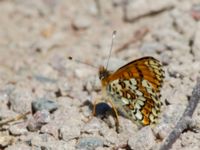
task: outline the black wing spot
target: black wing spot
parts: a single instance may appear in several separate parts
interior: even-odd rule
[[[126,86],[126,85],[123,81],[119,81],[120,86],[121,84],[121,86],[123,90]]]
[[[133,77],[133,73],[130,71],[128,71],[128,73],[129,77]]]
[[[112,90],[111,85],[109,83],[108,90],[111,91]]]
[[[143,75],[142,72],[136,64],[135,67],[140,77],[143,79]]]

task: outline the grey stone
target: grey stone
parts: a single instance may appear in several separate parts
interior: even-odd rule
[[[160,122],[167,123],[167,124],[169,123],[175,125],[180,118],[184,111],[186,105],[178,103],[177,104],[169,105],[165,107],[165,110],[168,110],[166,111],[164,111],[163,116],[160,120]],[[180,111],[177,111],[178,110]]]
[[[42,126],[50,121],[50,115],[48,111],[47,110],[43,110],[41,111],[37,111],[34,115],[28,122],[28,123],[27,127],[29,131],[35,131],[39,130]]]
[[[156,135],[161,139],[163,139],[167,137],[172,130],[172,128],[171,124],[163,123],[158,123],[160,124],[156,125],[155,129],[154,127],[153,130],[155,134]]]
[[[102,127],[100,120],[97,118],[93,117],[88,123],[84,125],[81,131],[87,133],[91,133],[89,134],[94,133],[100,132],[99,131]]]
[[[200,4],[198,3],[196,4],[194,4],[191,9],[191,16],[196,20],[200,20]]]
[[[31,103],[33,99],[32,93],[30,89],[21,88],[17,88],[11,93],[9,101],[12,109],[16,112],[21,113],[27,112],[31,110]]]
[[[42,83],[56,83],[57,81],[58,80],[54,79],[40,75],[34,75],[34,78],[38,81]]]
[[[36,99],[36,100],[32,102],[32,109],[33,113],[39,111],[43,110],[47,110],[47,111],[51,112],[55,111],[58,107],[58,105],[56,101],[47,99],[45,98],[39,98],[41,99]]]
[[[30,139],[30,145],[35,148],[41,148],[43,147],[47,149],[50,149],[54,146],[52,145],[56,146],[55,143],[56,143],[55,138],[48,134],[33,134],[29,137]],[[55,144],[50,144],[53,143]]]
[[[119,142],[119,138],[115,129],[115,128],[104,127],[100,129],[100,133],[103,137],[104,141],[105,139],[105,143],[111,144],[109,143],[114,144]]]
[[[137,135],[131,136],[130,137],[128,141],[128,145],[129,145],[131,149],[138,150],[148,150],[153,148],[153,147],[156,143],[154,135],[151,128],[149,127],[151,126],[148,126],[144,127],[135,134]]]
[[[19,135],[26,134],[28,132],[26,128],[27,124],[26,126],[26,123],[20,123],[12,125],[9,127],[10,134],[11,133],[13,135]]]
[[[42,127],[40,131],[42,132],[40,133],[47,133],[54,136],[56,138],[58,138],[59,133],[58,132],[58,127],[55,125],[57,124],[49,123],[43,126]]]
[[[60,91],[59,91],[61,95],[67,95],[72,89],[72,88],[69,84],[67,79],[63,80],[60,81],[62,82],[58,82],[58,86]]]
[[[73,24],[72,24],[75,29],[77,30],[86,29],[90,27],[91,25],[91,19],[85,15],[84,16],[82,15],[76,15],[73,21]]]
[[[104,143],[104,142],[101,138],[97,137],[86,137],[79,139],[79,140],[76,146],[77,149],[86,150],[92,150],[98,147],[102,147]]]
[[[46,141],[48,142],[42,141],[41,142],[39,141],[38,143],[34,143],[34,146],[32,146],[32,149],[41,150],[41,148],[47,150],[76,150],[75,147],[75,141],[72,140],[68,142],[63,141],[53,140],[54,141],[50,140],[52,141]],[[35,142],[37,142],[36,140]]]
[[[59,130],[59,134],[60,132],[59,136],[60,138],[66,141],[68,141],[75,138],[79,137],[81,133],[80,128],[78,125],[77,127],[76,120],[73,121],[70,121],[69,124],[66,125],[66,124],[62,126]]]
[[[9,99],[9,97],[7,93],[8,92],[2,91],[0,91],[0,103],[3,104],[7,104]]]

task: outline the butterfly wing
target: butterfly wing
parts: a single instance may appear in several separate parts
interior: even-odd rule
[[[164,72],[159,61],[152,57],[144,57],[133,61],[125,65],[120,68],[115,72],[107,77],[107,83],[106,90],[108,95],[112,100],[115,105],[122,111],[124,115],[135,122],[139,123],[141,125],[148,125],[156,122],[156,120],[160,111],[161,104],[160,97],[160,89],[163,83],[164,76]]]
[[[108,82],[121,78],[122,79],[129,79],[133,78],[140,79],[145,79],[149,81],[147,82],[150,82],[156,92],[159,92],[161,87],[162,87],[164,76],[164,72],[162,68],[162,66],[158,60],[152,57],[144,57],[139,59],[138,59],[131,62],[125,65],[118,69],[118,70],[108,77]]]

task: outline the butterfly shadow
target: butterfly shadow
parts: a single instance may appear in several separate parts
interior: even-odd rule
[[[103,114],[103,117],[106,113],[107,112],[112,112],[112,108],[106,103],[105,102],[101,102],[96,104],[96,108],[94,114],[95,112],[95,116],[102,116]],[[94,106],[94,104],[90,101],[88,100],[84,102],[82,106],[88,106],[92,113]]]
[[[103,120],[107,122],[110,127],[113,125],[109,124],[111,123],[106,121],[108,121],[107,119],[109,118],[106,118],[110,115],[113,116],[116,120],[115,119],[116,132],[119,133],[120,133],[121,129],[117,121],[116,115],[112,107],[106,103],[104,102],[100,102],[96,104],[95,115],[93,114],[92,113],[88,121],[86,122],[88,122],[95,116],[99,118],[101,118],[101,120]],[[85,105],[83,106],[88,106],[91,111],[92,112],[93,112],[94,104],[90,101],[88,100],[84,102],[82,106]],[[125,115],[119,110],[117,110],[118,114],[125,117]]]

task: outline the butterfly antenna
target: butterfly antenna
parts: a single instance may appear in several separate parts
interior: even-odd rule
[[[106,69],[108,69],[108,66],[111,55],[113,45],[114,41],[114,39],[116,36],[117,31],[115,29],[112,34],[112,38],[111,45],[109,52],[107,64],[106,65]]]
[[[76,62],[79,63],[89,66],[96,69],[99,68],[91,64],[81,61],[77,59],[72,58],[74,57],[69,56],[68,59]]]

